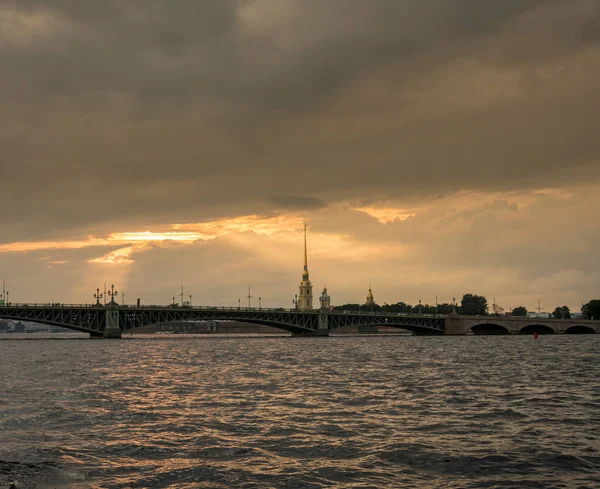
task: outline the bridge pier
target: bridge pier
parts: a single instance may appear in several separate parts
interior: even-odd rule
[[[445,321],[444,335],[465,335],[471,331],[458,316],[455,312],[446,316]]]
[[[326,310],[322,309],[321,309],[319,314],[318,321],[318,329],[316,333],[317,336],[329,336],[328,317]]]
[[[119,324],[119,310],[116,304],[108,304],[106,307],[105,323],[105,327],[103,333],[103,338],[114,339],[121,339],[121,330]]]

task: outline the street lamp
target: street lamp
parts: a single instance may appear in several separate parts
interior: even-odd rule
[[[422,311],[422,303],[420,298],[419,300],[419,315],[421,315]]]
[[[111,285],[111,291],[107,293],[111,298],[111,304],[116,304],[115,300],[114,299],[118,294],[118,290],[117,292],[114,288],[114,285]]]
[[[94,293],[94,297],[96,300],[96,306],[100,306],[100,299],[104,296],[100,293],[100,289],[98,287],[95,295]]]
[[[238,309],[239,311],[241,306],[240,305],[241,300],[242,299],[238,298]]]
[[[259,311],[261,308],[261,298],[259,295]]]

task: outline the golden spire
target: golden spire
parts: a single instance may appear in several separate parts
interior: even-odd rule
[[[307,229],[306,222],[304,225],[304,270],[307,271],[307,236],[306,238]]]
[[[299,310],[312,310],[313,306],[312,285],[310,281],[307,263],[307,226],[304,222],[304,269],[302,275],[302,280],[299,287],[299,292],[296,304]]]

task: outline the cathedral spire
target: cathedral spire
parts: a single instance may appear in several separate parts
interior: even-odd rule
[[[299,288],[299,293],[296,300],[296,308],[300,310],[313,310],[313,304],[312,285],[310,281],[307,263],[307,227],[304,223],[304,269],[302,275],[302,279]]]
[[[304,270],[307,271],[307,235],[306,237],[307,231],[307,227],[305,222],[304,227]]]

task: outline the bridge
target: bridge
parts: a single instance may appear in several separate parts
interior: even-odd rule
[[[535,318],[480,316],[398,314],[381,312],[360,312],[319,310],[309,311],[300,311],[293,309],[277,309],[230,307],[149,306],[132,307],[111,302],[106,305],[74,305],[6,304],[0,305],[0,319],[32,322],[58,326],[87,333],[93,337],[120,338],[123,332],[131,332],[140,327],[178,321],[234,321],[271,326],[299,336],[326,336],[338,329],[348,327],[369,328],[383,326],[407,330],[419,335],[509,334],[553,334],[600,333],[600,322],[580,319],[543,319]]]
[[[562,319],[496,316],[462,316],[454,314],[446,315],[444,334],[459,335],[469,334],[484,335],[535,334],[600,334],[600,320],[587,320],[578,318]]]
[[[322,310],[306,311],[276,309],[233,307],[146,306],[135,307],[119,305],[115,301],[104,305],[62,305],[22,304],[0,305],[0,319],[19,321],[26,321],[57,326],[88,333],[93,337],[120,338],[123,331],[132,331],[143,326],[154,325],[177,321],[235,321],[265,325],[281,329],[299,336],[328,336],[331,331],[349,326],[362,327],[389,326],[404,329],[420,335],[438,335],[444,333],[445,317],[404,314],[391,314],[360,312],[346,312]]]

